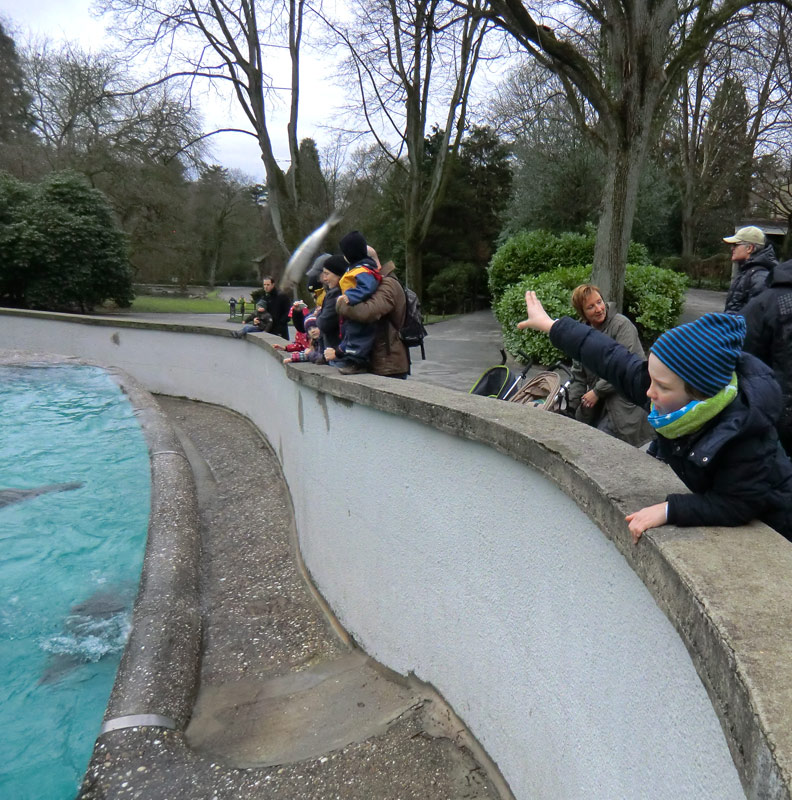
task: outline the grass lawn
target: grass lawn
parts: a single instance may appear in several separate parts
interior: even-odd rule
[[[430,314],[423,314],[423,321],[425,325],[433,324],[434,323],[452,319],[456,317],[460,316],[460,314],[450,314],[446,315]]]
[[[155,296],[137,296],[130,307],[133,312],[158,313],[229,313],[229,304],[215,295],[204,299]],[[246,309],[250,307],[248,303]]]

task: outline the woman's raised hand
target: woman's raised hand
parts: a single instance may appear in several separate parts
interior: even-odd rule
[[[539,331],[547,334],[555,321],[546,312],[537,297],[535,292],[528,290],[525,295],[526,306],[528,318],[518,323],[517,328],[522,330],[527,328]]]

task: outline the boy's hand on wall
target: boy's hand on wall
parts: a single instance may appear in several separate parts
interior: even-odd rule
[[[626,516],[625,519],[629,525],[629,529],[632,535],[634,544],[637,544],[643,532],[648,529],[664,525],[667,521],[667,504],[665,502],[646,507]]]

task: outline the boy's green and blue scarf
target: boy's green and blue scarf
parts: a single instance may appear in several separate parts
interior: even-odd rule
[[[667,414],[658,414],[653,404],[648,419],[651,426],[664,438],[673,439],[695,432],[729,405],[737,397],[737,374],[733,373],[731,382],[715,395],[702,401],[693,400],[682,408]]]

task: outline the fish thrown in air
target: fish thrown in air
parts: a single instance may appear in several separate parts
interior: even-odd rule
[[[286,266],[279,287],[282,290],[288,289],[298,284],[311,265],[314,258],[319,251],[324,240],[342,219],[342,214],[335,210],[324,223],[305,238],[292,254]]]

